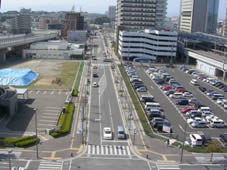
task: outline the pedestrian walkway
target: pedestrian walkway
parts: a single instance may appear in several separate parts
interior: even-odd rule
[[[7,162],[0,162],[0,169],[2,170],[6,169],[9,169],[9,163]]]
[[[166,169],[171,170],[179,170],[180,169],[179,165],[173,164],[156,164],[158,170],[168,170]]]
[[[112,145],[88,145],[88,155],[102,155],[119,156],[130,156],[131,154],[129,147],[130,146]]]
[[[38,170],[62,170],[63,164],[63,162],[61,161],[48,161],[44,160],[46,161],[40,161],[40,164]]]
[[[69,91],[55,90],[29,90],[28,92],[29,96],[35,96],[48,95],[52,96],[53,95],[66,95],[66,96],[71,92]]]

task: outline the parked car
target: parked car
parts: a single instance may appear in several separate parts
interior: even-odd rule
[[[207,91],[207,89],[205,87],[201,86],[199,86],[199,90],[203,92]]]
[[[221,97],[222,98],[224,98],[224,95],[219,93],[215,93],[214,95],[213,93],[212,99],[215,100],[216,100]]]
[[[166,85],[168,86],[165,86],[161,88],[163,91],[167,91],[173,88],[172,87],[171,85]]]
[[[190,134],[189,136],[192,147],[197,146],[202,146],[203,145],[203,141],[201,136],[198,134]]]
[[[184,92],[183,95],[183,97],[187,97],[188,98],[193,97],[193,94],[190,92]]]
[[[144,86],[142,87],[136,88],[136,91],[139,92],[147,92],[147,88]]]
[[[212,138],[210,136],[206,135],[199,135],[202,137],[203,143],[203,144],[207,144],[205,143],[212,141]]]
[[[224,134],[220,135],[220,140],[224,146],[227,146],[227,134]]]
[[[97,73],[93,73],[93,77],[96,78],[98,77],[98,74]]]
[[[179,92],[175,92],[174,94],[170,94],[169,97],[174,99],[178,99],[183,97],[183,93]]]
[[[190,82],[191,84],[195,86],[199,86],[199,84],[197,80],[196,79],[192,79]]]
[[[192,106],[188,106],[188,107],[181,109],[181,113],[185,113],[191,111],[189,110],[194,110],[196,109]]]
[[[182,93],[186,90],[182,87],[178,87],[174,90],[176,90],[176,92],[181,92]]]
[[[148,102],[153,102],[154,100],[154,96],[150,95],[142,95],[140,99],[140,101],[145,103]]]
[[[226,99],[223,98],[225,97],[219,97],[216,101],[216,103],[221,105],[223,101],[223,100],[226,100],[227,101]]]
[[[207,122],[206,122],[203,120],[201,121],[191,123],[191,126],[194,128],[207,128],[208,126],[207,127]]]
[[[210,122],[210,127],[215,128],[225,128],[226,126],[225,122],[221,119],[214,119],[216,118],[212,119],[208,122]]]
[[[170,90],[168,91],[164,91],[164,93],[168,96],[175,93],[175,90]]]
[[[217,93],[213,90],[209,90],[205,91],[205,94],[209,96],[212,96],[213,93]]]
[[[188,105],[189,103],[190,102],[186,99],[181,99],[177,101],[176,104],[177,105]]]

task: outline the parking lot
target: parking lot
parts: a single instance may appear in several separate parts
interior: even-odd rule
[[[189,118],[186,115],[181,113],[181,109],[187,107],[187,105],[182,106],[180,105],[176,105],[177,100],[171,98],[167,96],[157,83],[151,79],[149,75],[145,72],[148,67],[140,64],[135,64],[135,69],[137,74],[147,88],[149,93],[155,97],[155,102],[160,103],[161,107],[164,111],[165,118],[170,122],[173,130],[173,136],[183,141],[184,139],[184,135],[186,132],[186,141],[188,138],[190,133],[195,133],[207,135],[216,138],[221,134],[226,133],[226,128],[214,128],[207,124],[206,128],[194,128],[186,122]],[[184,87],[184,89],[192,93],[193,97],[194,97],[203,105],[210,107],[212,113],[220,119],[226,121],[227,119],[226,111],[223,107],[218,104],[213,100],[198,89],[198,86],[195,86],[190,83],[193,77],[190,75],[183,72],[179,68],[168,68],[159,65],[158,68],[164,69],[168,73],[178,82]],[[217,89],[204,82],[198,81],[200,85],[204,86],[208,89],[214,89],[218,91]],[[219,90],[219,92],[225,95],[223,91]],[[144,93],[138,92],[139,95]]]
[[[45,91],[47,90],[30,90],[32,91],[28,91],[29,97],[25,103],[19,104],[18,111],[18,113],[11,119],[7,125],[7,128],[14,131],[27,132],[35,132],[35,115],[37,112],[37,127],[39,131],[39,132],[43,132],[46,129],[54,128],[55,127],[62,109],[63,108],[66,97],[69,93],[69,91],[53,90]],[[37,108],[37,111],[34,110],[34,108]]]

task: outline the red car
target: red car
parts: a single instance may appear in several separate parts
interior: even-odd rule
[[[186,90],[184,88],[178,87],[180,88],[176,88],[176,92],[184,92]]]
[[[163,91],[167,91],[173,88],[171,87],[173,86],[168,85],[162,88]]]
[[[181,113],[185,113],[191,111],[189,110],[194,110],[196,109],[192,106],[191,106],[181,109]]]

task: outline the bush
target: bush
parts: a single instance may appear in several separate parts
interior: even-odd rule
[[[25,147],[33,145],[39,142],[41,140],[38,138],[33,138],[25,140],[15,143],[16,148],[17,147]]]
[[[78,94],[78,89],[74,89],[72,95],[72,96],[76,97]]]
[[[56,130],[51,133],[50,135],[54,137],[59,137],[65,135],[70,132],[71,128],[72,121],[74,112],[75,106],[74,104],[65,104],[66,113],[64,115],[64,121],[62,122],[62,126],[61,126],[59,131],[56,131]]]
[[[65,119],[65,115],[67,114],[61,113],[58,121],[57,126],[61,127],[63,124]]]
[[[83,70],[84,64],[85,63],[81,63],[80,66],[79,71],[77,76],[76,81],[73,92],[72,96],[77,96],[79,91],[80,82]]]
[[[34,142],[34,140],[38,142],[39,140],[40,139],[32,136],[23,136],[25,137],[15,138],[0,138],[0,144],[1,146],[10,147],[14,146],[18,147],[22,147],[34,144],[33,140]]]

